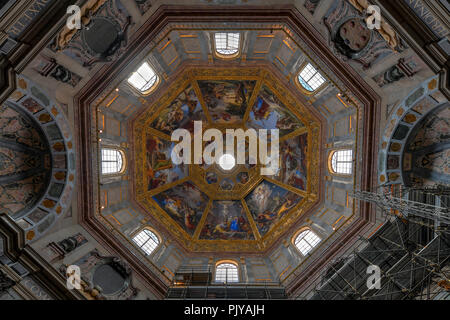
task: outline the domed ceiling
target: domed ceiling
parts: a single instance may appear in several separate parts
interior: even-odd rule
[[[134,122],[135,166],[135,180],[136,200],[148,214],[154,215],[186,248],[195,251],[258,251],[266,248],[318,200],[318,167],[311,164],[311,158],[319,158],[320,123],[280,83],[271,73],[261,68],[210,69],[206,68],[197,68],[185,71],[158,100],[146,109]],[[177,142],[171,142],[172,131],[182,128],[194,134],[194,121],[202,121],[203,131],[214,127],[225,134],[226,129],[278,129],[280,138],[280,167],[273,176],[261,175],[261,165],[250,165],[248,140],[246,147],[246,163],[233,166],[229,171],[216,164],[176,165],[171,161],[171,153]]]

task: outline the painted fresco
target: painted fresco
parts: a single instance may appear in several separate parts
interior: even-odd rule
[[[229,178],[225,178],[220,182],[220,186],[223,190],[228,191],[232,190],[233,189],[235,184],[234,184],[233,180]]]
[[[450,175],[450,149],[438,152],[427,153],[421,156],[418,156],[415,164],[415,168],[422,168],[433,171],[440,175]]]
[[[254,240],[254,237],[244,209],[240,201],[214,201],[207,217],[203,228],[200,235],[200,239],[205,240]]]
[[[152,135],[147,135],[146,146],[146,167],[148,186],[149,191],[173,182],[180,180],[188,175],[188,165],[181,165],[177,166],[172,163],[171,158],[171,152],[175,145],[175,143],[161,139]]]
[[[242,172],[237,175],[237,181],[242,184],[246,184],[249,180],[249,176],[248,172]]]
[[[403,178],[407,186],[424,185],[432,185],[437,184],[450,186],[450,162],[449,158],[450,154],[449,144],[450,140],[450,108],[446,104],[432,111],[413,129],[405,149],[403,160]]]
[[[293,208],[304,198],[276,185],[266,181],[264,181],[259,185],[247,196],[245,200],[250,211],[257,225],[259,233],[263,236],[286,214]]]
[[[213,122],[222,123],[234,123],[242,121],[248,106],[249,101],[255,88],[256,81],[237,81],[229,80],[227,81],[198,81],[199,86],[211,117]]]
[[[249,126],[255,129],[279,129],[280,131],[279,135],[281,137],[298,129],[304,127],[303,123],[296,118],[278,98],[275,94],[274,94],[265,86],[263,86],[251,111],[249,121]]]
[[[153,198],[159,205],[162,209],[166,211],[168,215],[174,219],[188,234],[193,235],[196,228],[205,210],[208,200],[207,196],[203,193],[194,185],[186,181],[185,183],[178,185],[155,196]]]
[[[304,134],[297,137],[280,142],[280,167],[277,174],[269,177],[271,178],[298,189],[306,190],[307,182],[307,161],[306,157],[307,153],[307,139],[308,135]]]
[[[214,184],[218,182],[218,178],[216,173],[214,172],[207,172],[206,175],[206,182],[209,184]]]
[[[20,144],[29,147],[40,150],[46,150],[47,147],[43,136],[35,126],[35,124],[27,117],[21,114],[17,111],[5,105],[0,105],[0,125],[1,139],[8,143]],[[38,107],[42,110],[41,106]]]
[[[193,134],[194,126],[194,121],[203,121],[206,119],[200,103],[192,87],[189,86],[173,101],[166,107],[162,111],[159,115],[153,122],[151,126],[155,129],[165,133],[171,135],[174,130],[181,128],[187,129]]]
[[[437,144],[448,143],[450,139],[450,108],[443,108],[433,112],[427,116],[425,121],[421,122],[421,123],[417,129],[414,129],[415,139],[408,145],[408,150],[413,151],[425,148]]]

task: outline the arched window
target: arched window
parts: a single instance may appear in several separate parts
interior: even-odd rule
[[[225,283],[235,283],[239,282],[238,267],[237,265],[232,263],[226,262],[222,263],[220,263],[216,266],[215,279],[216,282]]]
[[[305,230],[299,233],[295,239],[294,243],[297,248],[301,253],[303,255],[307,255],[313,248],[317,246],[317,245],[321,240],[312,230],[308,229]]]
[[[352,174],[353,164],[353,154],[352,150],[348,149],[344,150],[340,150],[332,152],[331,161],[331,169],[333,173],[340,174],[348,175]]]
[[[128,83],[132,85],[136,89],[143,94],[147,94],[156,86],[158,81],[158,77],[155,72],[146,61],[128,78]]]
[[[240,33],[215,33],[215,47],[216,51],[220,56],[229,57],[235,56],[239,53],[240,41]]]
[[[321,74],[312,64],[308,63],[307,63],[301,71],[298,76],[298,80],[302,87],[308,91],[313,92],[320,88],[326,81],[326,80]]]
[[[124,160],[122,152],[116,149],[102,148],[101,151],[101,171],[103,175],[113,174],[117,174],[123,171]]]
[[[159,238],[156,235],[156,234],[151,231],[147,229],[144,229],[135,236],[133,237],[133,241],[148,255],[152,254],[153,251],[159,246],[160,242]]]

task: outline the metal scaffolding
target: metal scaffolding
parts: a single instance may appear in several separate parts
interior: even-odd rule
[[[397,211],[406,217],[412,217],[410,216],[420,217],[428,219],[437,219],[437,221],[448,224],[450,223],[449,209],[446,207],[438,206],[422,202],[415,201],[405,198],[397,197],[389,193],[376,193],[364,191],[357,191],[350,195],[359,200],[373,203],[385,210],[393,211]],[[419,190],[408,189],[407,195]],[[422,189],[419,189],[424,193],[426,192]]]
[[[350,299],[373,300],[415,300],[450,299],[450,220],[448,215],[449,189],[439,187],[434,189],[407,189],[383,188],[383,193],[359,192],[354,192],[354,198],[376,204],[382,210],[386,217],[386,222],[368,239],[360,238],[357,246],[360,250],[355,250],[350,254],[341,257],[331,262],[327,267],[320,280],[316,285],[313,296],[308,298],[315,300],[346,300]],[[380,273],[378,285],[375,289],[369,281],[374,266],[378,266]]]

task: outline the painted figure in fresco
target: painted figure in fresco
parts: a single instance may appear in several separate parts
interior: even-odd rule
[[[246,201],[249,209],[256,222],[260,234],[263,235],[269,231],[272,226],[276,223],[302,200],[302,197],[269,182],[263,182],[251,193],[247,196]]]
[[[208,215],[205,225],[202,230],[200,238],[210,240],[232,240],[243,239],[245,240],[254,239],[250,226],[246,218],[246,215],[241,203],[238,201],[215,201]]]
[[[221,188],[224,190],[228,191],[233,189],[234,185],[232,181],[233,180],[228,179],[224,179],[221,183]]]
[[[278,174],[273,178],[281,182],[302,190],[305,190],[306,186],[306,179],[307,163],[306,159],[307,147],[307,133],[296,138],[290,139],[283,142],[280,147],[280,169]]]
[[[234,232],[238,232],[242,231],[240,229],[239,221],[238,217],[235,217],[231,222],[230,226],[230,230]]]
[[[171,183],[182,178],[187,174],[185,166],[174,166],[170,157],[173,146],[172,142],[165,141],[155,136],[148,135],[146,145],[147,152],[146,153],[147,174],[148,186],[148,190],[152,190],[162,186],[168,183]]]
[[[167,133],[175,130],[178,124],[181,123],[184,117],[184,111],[182,110],[182,106],[181,101],[177,100],[169,107],[169,111],[157,119],[154,124],[154,128]]]
[[[257,98],[254,106],[253,106],[249,121],[252,128],[259,129],[280,129],[280,137],[304,126],[301,121],[297,120],[278,98],[266,87],[263,87]]]
[[[249,178],[249,176],[247,172],[242,172],[238,174],[237,178],[239,182],[239,183],[244,184],[246,184],[248,182]]]
[[[194,121],[199,120],[199,121],[203,120],[203,111],[193,89],[190,87],[185,90],[166,108],[163,111],[157,119],[153,122],[152,127],[167,134],[171,134],[175,130],[179,128],[183,128],[193,132],[193,125]]]
[[[276,213],[276,217],[279,218],[285,213],[291,209],[295,204],[294,199],[291,198],[293,197],[290,197],[286,199],[286,200],[278,210]]]
[[[152,197],[160,206],[163,209],[187,232],[192,235],[201,218],[206,206],[208,199],[196,186],[190,183],[183,183]]]
[[[248,105],[248,101],[254,89],[255,81],[199,81],[199,86],[202,92],[204,100],[207,106],[213,121],[225,123],[230,122],[234,122],[242,120]]]
[[[259,205],[259,210],[262,211],[264,207],[265,208],[271,192],[269,185],[265,184],[260,184],[256,189],[254,192],[253,198],[255,202]]]
[[[173,197],[173,198],[168,197],[170,196],[165,196],[164,200],[163,201],[164,209],[175,216],[180,217],[178,218],[183,218],[181,214],[180,215],[182,204],[182,200],[178,198]]]
[[[218,182],[218,180],[217,175],[213,172],[208,172],[206,175],[206,180],[208,184],[214,184]]]
[[[293,131],[293,130],[297,129],[297,124],[287,117],[283,117],[285,118],[279,118],[277,122],[276,127],[281,130]]]
[[[185,225],[187,229],[191,230],[195,230],[196,225],[195,222],[195,212],[191,208],[187,207],[185,209]]]
[[[271,112],[270,106],[263,98],[259,97],[258,96],[257,101],[256,108],[254,108],[254,113],[256,121],[257,120],[267,120]]]

